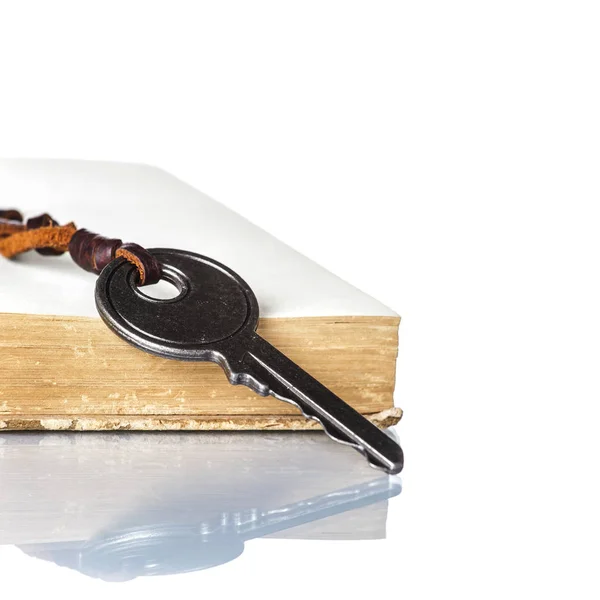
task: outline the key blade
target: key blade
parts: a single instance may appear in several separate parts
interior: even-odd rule
[[[297,406],[305,417],[318,421],[329,436],[336,441],[353,447],[365,456],[372,466],[383,470],[390,474],[397,474],[403,469],[403,453],[401,447],[390,437],[261,337],[256,333],[245,347],[245,352],[235,373],[230,371],[230,381],[246,385],[262,395],[271,395],[281,400]]]

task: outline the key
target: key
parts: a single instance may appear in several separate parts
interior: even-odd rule
[[[210,258],[186,251],[171,249],[152,249],[151,253],[161,262],[164,279],[175,285],[179,292],[176,297],[166,300],[148,297],[138,285],[137,269],[124,259],[115,260],[105,267],[98,278],[95,295],[97,309],[101,317],[111,330],[137,348],[165,358],[193,361],[212,361],[222,366],[231,384],[247,386],[260,395],[269,395],[297,406],[304,415],[319,422],[332,439],[353,447],[364,455],[371,465],[392,474],[400,473],[403,466],[403,455],[400,445],[256,333],[259,319],[258,301],[248,284],[229,268]]]

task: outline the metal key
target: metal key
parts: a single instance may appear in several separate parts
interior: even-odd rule
[[[371,465],[392,474],[399,473],[403,466],[403,454],[400,446],[388,436],[256,333],[259,317],[258,301],[248,284],[227,267],[212,259],[190,252],[172,249],[152,249],[152,253],[162,264],[163,278],[177,287],[179,293],[174,299],[162,300],[149,297],[138,286],[138,273],[134,266],[123,259],[113,261],[102,271],[97,282],[95,295],[97,308],[104,322],[118,335],[136,347],[161,357],[192,361],[211,361],[220,364],[232,385],[244,384],[262,396],[270,395],[297,406],[306,417],[317,420],[332,439],[352,446],[365,455]]]

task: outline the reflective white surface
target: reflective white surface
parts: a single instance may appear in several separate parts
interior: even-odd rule
[[[34,570],[36,557],[90,577],[115,582],[156,575],[172,575],[217,567],[241,557],[246,544],[266,536],[285,539],[342,540],[384,539],[388,499],[401,493],[400,478],[388,476],[367,466],[364,460],[348,448],[332,442],[322,433],[272,433],[150,433],[97,433],[75,434],[43,433],[5,433],[0,435],[0,545],[14,545],[30,558]]]

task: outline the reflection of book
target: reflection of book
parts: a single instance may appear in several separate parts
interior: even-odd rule
[[[248,541],[260,537],[307,539],[375,539],[384,537],[388,498],[400,493],[400,481],[372,469],[356,454],[318,434],[306,432],[293,436],[271,432],[212,433],[201,436],[180,433],[122,434],[0,434],[0,545],[17,544],[26,552],[102,578],[124,577],[207,568],[238,557]]]
[[[261,334],[350,404],[382,426],[394,425],[402,413],[392,405],[399,318],[395,313],[226,208],[160,170],[144,166],[89,162],[0,160],[0,198],[30,215],[49,212],[60,222],[75,221],[76,225],[151,247],[179,247],[213,257],[237,271],[253,287],[261,306]],[[0,429],[206,429],[305,428],[317,426],[301,417],[296,408],[272,398],[262,398],[243,386],[231,387],[218,365],[172,361],[148,355],[123,343],[100,322],[93,303],[95,277],[78,269],[67,257],[45,257],[32,252],[13,261],[0,261],[0,362],[3,368],[0,396]]]

